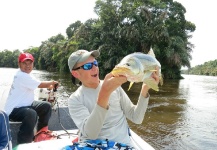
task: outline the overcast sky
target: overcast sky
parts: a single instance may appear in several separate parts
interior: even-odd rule
[[[175,0],[181,3],[185,7],[187,11],[186,15],[185,15],[187,20],[190,21],[196,25],[196,29],[191,40],[191,42],[196,46],[193,50],[191,64],[193,68],[196,65],[203,64],[203,63],[208,61],[217,59],[217,50],[216,45],[217,27],[216,16],[217,12],[216,5],[216,0],[209,0],[205,1],[201,0]]]
[[[40,46],[41,42],[46,40],[52,36],[54,36],[60,33],[66,36],[65,31],[68,26],[78,20],[84,22],[88,19],[97,17],[93,10],[95,4],[95,0],[1,0],[0,3],[0,50],[8,49],[9,50],[19,49],[21,50],[29,48],[31,46]],[[215,0],[199,1],[201,0],[176,0],[183,4],[187,11],[186,16],[186,20],[193,22],[196,26],[196,30],[193,35],[191,42],[196,46],[193,50],[191,64],[193,66],[204,63],[208,61],[217,59],[216,47],[215,42],[216,42],[217,28],[216,30],[217,24],[215,20],[217,12]]]
[[[20,50],[29,48],[31,46],[40,46],[41,42],[46,40],[52,36],[54,36],[60,33],[66,35],[65,31],[68,26],[78,20],[84,22],[89,19],[96,17],[96,15],[93,10],[95,4],[95,0],[0,0],[0,21],[0,50],[6,49],[11,50],[16,49],[20,49]]]

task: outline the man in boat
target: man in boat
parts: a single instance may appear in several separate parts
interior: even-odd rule
[[[43,128],[48,126],[49,118],[50,120],[52,108],[50,103],[46,101],[34,101],[34,90],[37,88],[49,88],[51,89],[59,82],[55,81],[40,81],[35,78],[31,73],[33,69],[34,63],[34,57],[29,53],[21,53],[18,58],[18,64],[19,68],[14,77],[13,83],[12,83],[5,107],[5,111],[9,117],[9,120],[20,122],[22,122],[22,123],[19,130],[17,138],[17,143],[19,144],[32,142],[34,137],[34,129],[37,123],[37,128],[36,126],[37,131],[41,130]]]
[[[12,150],[11,136],[9,124],[9,120],[8,117],[4,111],[0,110],[0,150]]]
[[[104,81],[99,79],[99,72],[98,63],[96,59],[100,54],[98,50],[90,51],[83,50],[79,50],[72,53],[68,60],[68,64],[72,77],[72,81],[80,80],[81,86],[72,94],[68,100],[68,104],[69,110],[71,117],[80,131],[80,138],[82,141],[88,139],[99,139],[103,140],[107,139],[126,144],[132,146],[130,139],[129,133],[129,129],[128,125],[127,120],[128,119],[137,124],[141,124],[143,120],[148,104],[149,96],[148,92],[150,88],[145,84],[142,85],[141,91],[138,100],[137,105],[134,105],[131,101],[128,96],[122,88],[121,85],[127,81],[126,77],[122,76],[114,77],[110,72],[105,76]],[[156,71],[152,76],[157,85],[159,82],[159,76]]]

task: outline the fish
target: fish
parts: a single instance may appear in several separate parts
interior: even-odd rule
[[[148,54],[145,54],[141,52],[135,52],[128,55],[123,58],[120,62],[120,63],[115,66],[111,72],[113,76],[121,76],[119,75],[125,76],[130,83],[128,90],[132,87],[133,83],[137,83],[141,82],[145,83],[148,87],[156,91],[159,91],[159,87],[151,76],[153,72],[158,72],[158,73],[160,80],[160,84],[163,85],[163,80],[161,72],[161,66],[160,62],[155,58],[154,50],[153,52],[152,47]]]

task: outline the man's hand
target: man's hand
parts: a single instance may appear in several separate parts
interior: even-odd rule
[[[153,77],[153,81],[154,81],[156,85],[158,85],[160,81],[159,69],[157,66],[156,69],[158,71],[153,72],[151,76],[152,79]],[[151,87],[149,87],[144,83],[143,83],[141,91],[141,95],[145,96],[143,97],[148,97],[148,92],[150,88]]]
[[[106,75],[103,83],[102,88],[104,90],[108,93],[109,93],[109,95],[117,88],[123,84],[123,83],[127,82],[127,78],[124,76],[115,76],[115,77],[110,73]]]
[[[127,78],[124,76],[117,76],[115,77],[110,73],[105,76],[104,81],[100,90],[98,97],[98,102],[97,100],[98,105],[104,108],[108,108],[108,102],[110,94],[116,89],[124,83],[127,82]]]

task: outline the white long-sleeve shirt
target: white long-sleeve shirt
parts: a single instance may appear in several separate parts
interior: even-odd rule
[[[104,140],[106,139],[111,140],[129,145],[132,145],[130,141],[127,119],[128,119],[137,124],[141,124],[143,120],[145,113],[147,109],[149,98],[145,98],[140,95],[137,105],[134,105],[121,87],[117,88],[110,96],[109,101],[109,108],[108,110],[101,107],[96,104],[99,91],[102,85],[102,80],[99,85],[96,89],[88,88],[83,85],[78,88],[69,98],[68,103],[69,110],[71,117],[81,132],[81,140],[90,139],[100,139]]]

